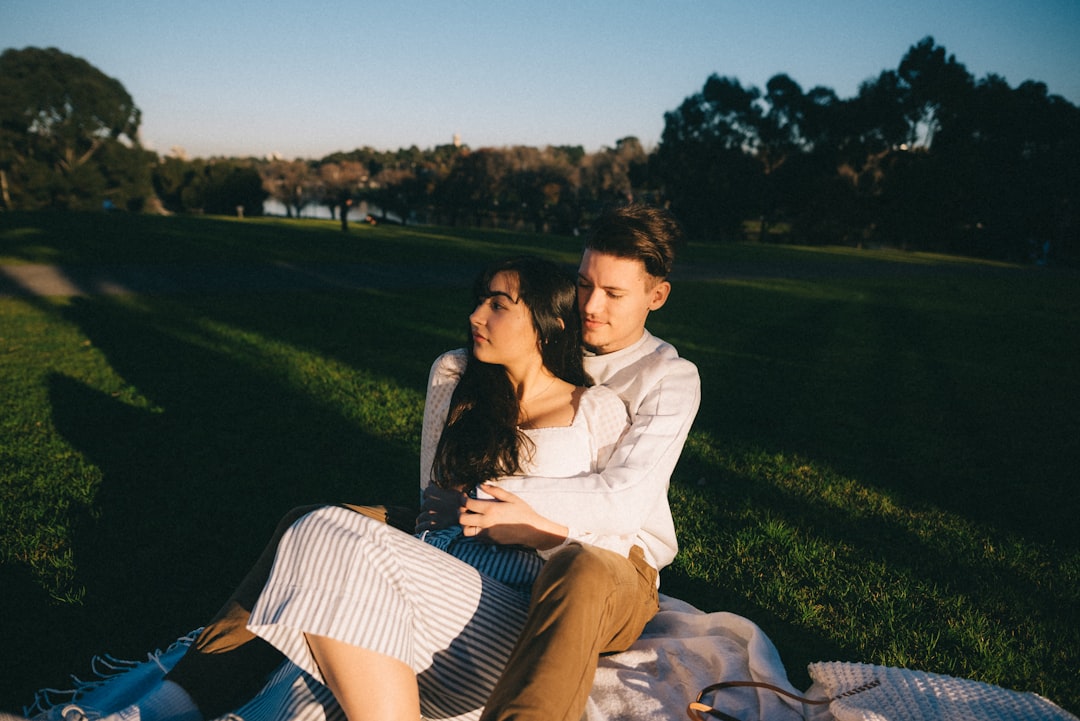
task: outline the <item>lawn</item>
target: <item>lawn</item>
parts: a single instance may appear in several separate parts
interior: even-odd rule
[[[776,643],[794,684],[805,689],[807,662],[838,659],[906,666],[972,678],[1045,695],[1075,713],[1080,709],[1080,539],[1078,479],[1080,439],[1080,275],[1052,269],[1016,268],[921,254],[749,245],[689,247],[671,301],[649,324],[701,369],[704,401],[670,491],[683,550],[663,576],[662,590],[708,610],[730,610],[755,620]],[[279,516],[292,506],[319,501],[408,502],[415,499],[419,426],[427,368],[437,353],[460,344],[468,294],[459,282],[359,289],[0,299],[0,608],[7,650],[0,685],[0,710],[18,710],[38,687],[68,685],[67,674],[86,675],[94,653],[137,658],[204,622],[260,549]],[[0,264],[226,266],[379,264],[388,267],[477,267],[487,259],[527,250],[572,263],[580,245],[575,239],[491,231],[357,226],[346,236],[332,222],[131,216],[0,214]]]

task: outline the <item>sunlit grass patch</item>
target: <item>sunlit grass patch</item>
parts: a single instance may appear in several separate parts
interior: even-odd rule
[[[782,654],[793,678],[804,677],[804,664],[819,659],[820,649],[799,653],[802,633],[823,639],[845,659],[916,668],[985,680],[1010,687],[1036,687],[1045,694],[1054,689],[1056,671],[1080,664],[1080,634],[1070,620],[1080,601],[1080,553],[1023,539],[1005,530],[985,526],[927,504],[911,504],[805,457],[722,444],[698,434],[691,442],[683,479],[673,487],[672,498],[683,547],[671,572],[715,589],[716,596],[702,598],[711,609],[760,609],[784,623],[766,630],[787,654]]]
[[[746,262],[755,272],[676,283],[668,305],[650,319],[650,328],[700,367],[703,403],[670,492],[682,551],[663,577],[663,591],[704,608],[737,612],[759,623],[776,644],[796,685],[806,687],[805,663],[835,658],[916,667],[1038,692],[1075,711],[1080,705],[1075,683],[1080,651],[1074,610],[1080,607],[1080,498],[1076,486],[1080,430],[1080,284],[1068,273],[1013,269],[880,253],[749,244],[688,249],[687,262]],[[427,371],[436,354],[462,344],[470,294],[462,287],[305,292],[292,291],[0,300],[0,578],[4,614],[27,623],[8,634],[9,654],[26,662],[0,686],[0,708],[16,708],[34,688],[64,680],[102,650],[134,657],[204,622],[250,563],[281,514],[295,505],[333,501],[415,503],[420,419]],[[129,263],[383,263],[395,267],[472,268],[493,257],[534,250],[571,264],[580,240],[504,232],[356,225],[346,236],[334,222],[140,217],[33,216],[28,223],[0,214],[0,262]]]
[[[152,410],[154,406],[110,367],[108,360],[76,326],[57,317],[66,301],[46,301],[39,305],[0,300],[0,388],[5,389],[0,400],[0,548],[0,564],[23,563],[53,598],[64,601],[79,600],[85,592],[76,581],[76,566],[69,523],[72,512],[92,512],[94,495],[101,480],[101,470],[67,443],[54,425],[48,379],[58,374],[75,380],[132,407]]]

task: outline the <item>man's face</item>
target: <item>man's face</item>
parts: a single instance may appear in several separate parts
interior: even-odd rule
[[[598,355],[627,348],[642,337],[649,312],[662,306],[670,293],[670,284],[650,276],[641,261],[616,256],[587,249],[584,253],[579,267],[577,284],[578,306],[582,321],[583,343]]]

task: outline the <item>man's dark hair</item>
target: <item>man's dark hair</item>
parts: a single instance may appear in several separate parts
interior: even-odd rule
[[[670,274],[675,257],[676,245],[682,241],[682,232],[678,223],[672,215],[663,209],[641,204],[631,204],[607,209],[594,223],[585,243],[586,249],[621,257],[640,260],[649,274],[657,279],[664,279]]]

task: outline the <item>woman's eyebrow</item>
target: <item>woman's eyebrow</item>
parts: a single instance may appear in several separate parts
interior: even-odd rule
[[[519,303],[520,298],[516,298],[512,297],[509,293],[502,291],[493,291],[489,290],[487,294],[483,297],[486,298],[484,299],[498,296],[505,298],[512,303],[515,304]]]

